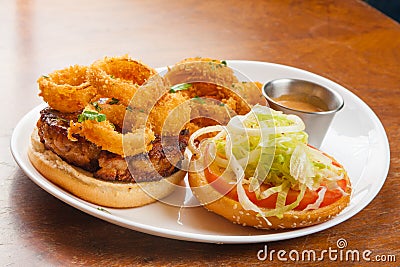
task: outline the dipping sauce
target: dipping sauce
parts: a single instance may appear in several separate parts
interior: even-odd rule
[[[283,95],[279,97],[272,99],[275,101],[279,104],[288,108],[290,108],[296,110],[307,112],[320,112],[327,111],[328,109],[327,105],[319,98],[314,96],[311,97],[306,95],[302,95],[298,94],[300,95]]]
[[[297,110],[299,110],[309,112],[319,112],[324,111],[324,110],[311,104],[306,102],[298,101],[285,100],[277,101],[275,98],[275,101],[283,106]]]

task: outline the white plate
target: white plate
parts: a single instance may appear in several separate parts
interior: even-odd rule
[[[182,240],[213,243],[248,243],[265,242],[288,239],[306,235],[323,230],[338,224],[352,217],[370,203],[380,190],[386,178],[389,169],[390,153],[387,137],[381,122],[369,107],[355,95],[341,86],[327,79],[312,73],[291,67],[268,63],[249,61],[228,61],[229,66],[245,75],[251,80],[263,82],[278,78],[296,78],[310,80],[332,88],[342,95],[346,105],[336,116],[321,147],[322,150],[335,157],[347,170],[353,186],[353,193],[350,204],[341,214],[329,221],[318,225],[300,229],[284,231],[273,231],[261,230],[235,225],[224,219],[199,207],[193,207],[181,208],[161,203],[155,203],[143,207],[130,209],[116,209],[106,208],[105,211],[97,206],[77,198],[48,181],[32,166],[27,156],[27,151],[31,133],[39,116],[39,112],[44,106],[39,106],[25,115],[15,128],[11,141],[11,150],[16,161],[22,169],[35,183],[48,192],[68,204],[89,214],[114,224],[138,231],[159,236]],[[181,191],[177,197],[189,201],[193,200],[189,189]]]

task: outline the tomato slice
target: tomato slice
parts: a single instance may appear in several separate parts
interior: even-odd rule
[[[315,203],[315,202],[318,198],[318,193],[319,192],[310,190],[307,188],[303,198],[300,202],[299,205],[293,210],[303,210],[310,204]],[[290,189],[287,196],[286,201],[286,205],[288,205],[296,201],[300,191]]]
[[[273,194],[267,198],[259,200],[254,192],[249,192],[248,187],[248,185],[244,185],[245,192],[249,199],[255,204],[260,207],[272,209],[274,209],[276,205],[278,193]],[[261,186],[261,190],[263,191],[268,189],[270,186],[263,184]]]
[[[342,193],[340,190],[336,189],[334,190],[330,190],[326,191],[324,199],[320,206],[321,207],[327,206],[333,203],[342,197]],[[344,191],[346,190],[347,185],[347,181],[343,179],[337,182],[338,186]]]
[[[238,201],[238,196],[236,186],[228,183],[226,180],[221,177],[221,173],[218,167],[213,164],[211,164],[204,172],[207,180],[217,191],[221,193],[234,200]],[[249,199],[255,204],[260,207],[272,209],[275,208],[277,200],[278,192],[272,195],[265,199],[259,200],[254,192],[250,192],[248,189],[248,185],[244,185],[245,192]],[[318,198],[318,193],[319,189],[315,191],[307,189],[303,198],[299,204],[294,210],[304,210],[309,204],[313,204]],[[337,189],[333,190],[327,190],[325,194],[324,199],[319,207],[323,207],[333,203],[342,197],[342,193]],[[296,201],[296,200],[300,192],[301,191],[290,189],[287,195],[286,202],[285,204],[288,205]],[[347,183],[344,179],[337,182],[340,187],[344,190],[346,189]],[[267,190],[271,186],[266,184],[261,184],[261,191]]]

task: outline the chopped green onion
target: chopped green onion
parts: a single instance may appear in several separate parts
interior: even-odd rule
[[[169,93],[176,93],[178,91],[188,90],[191,86],[191,84],[189,83],[181,83],[183,84],[179,84],[171,86],[170,89]]]
[[[192,100],[197,102],[201,104],[204,104],[205,102],[201,97],[197,96],[196,95],[193,99],[192,97]]]
[[[95,111],[88,110],[84,110],[81,114],[78,115],[78,122],[82,122],[88,120],[94,120],[98,122],[101,122],[106,120],[106,115],[104,114],[99,113]]]
[[[91,103],[95,108],[99,113],[102,109],[99,105],[100,104],[96,101]]]
[[[104,209],[105,208],[98,207],[97,210],[105,212],[111,214],[108,210]]]
[[[117,99],[113,97],[109,103],[111,105],[118,104],[119,103],[119,99]]]

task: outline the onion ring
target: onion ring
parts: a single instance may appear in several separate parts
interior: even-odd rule
[[[73,112],[82,110],[96,94],[96,89],[88,82],[86,77],[87,67],[85,66],[74,65],[67,68],[55,71],[47,76],[42,76],[37,80],[40,91],[39,96],[43,97],[44,101],[48,103],[50,107],[51,107],[62,112]]]
[[[151,150],[152,146],[151,142],[155,139],[153,131],[147,128],[137,129],[131,132],[124,134],[115,131],[114,127],[108,120],[99,122],[94,120],[86,120],[82,122],[75,122],[71,121],[68,131],[68,138],[73,141],[77,139],[72,135],[77,134],[83,136],[91,142],[97,145],[103,149],[122,156],[125,157],[147,152]]]
[[[251,105],[246,98],[245,98],[237,92],[231,89],[233,87],[226,87],[210,83],[198,82],[200,83],[193,83],[191,91],[195,92],[195,95],[204,98],[209,99],[209,98],[217,100],[218,105],[221,110],[220,115],[225,113],[227,115],[232,112],[226,113],[227,109],[231,110],[233,113],[241,115],[242,114],[246,114],[251,110]],[[213,109],[213,105],[209,108]],[[207,126],[206,124],[202,126]],[[193,93],[191,96],[193,97]]]
[[[190,121],[190,116],[191,112],[189,99],[185,97],[179,93],[165,93],[157,102],[151,110],[149,114],[148,121],[152,126],[155,133],[165,135],[173,135],[178,133],[186,123]]]
[[[148,119],[148,115],[144,109],[131,108],[130,106],[127,107],[121,104],[114,104],[106,103],[100,104],[97,102],[96,106],[96,110],[107,116],[106,119],[119,128],[123,132],[130,132],[136,129],[145,127]]]
[[[167,84],[171,85],[183,83],[199,82],[212,83],[226,87],[230,87],[232,83],[237,83],[238,81],[237,77],[234,74],[232,69],[227,66],[226,62],[214,59],[208,58],[194,57],[196,58],[188,58],[181,61],[177,63],[171,68],[169,70],[164,77]]]
[[[107,120],[111,122],[113,124],[121,129],[123,128],[124,118],[127,111],[127,107],[125,105],[119,104],[119,100],[114,98],[97,98],[93,99],[89,107],[88,105],[85,109],[95,110],[105,115],[106,115]]]
[[[258,82],[239,82],[237,83],[233,83],[230,87],[230,89],[245,100],[247,104],[253,106],[257,104],[266,105],[266,102],[267,103],[265,98],[262,94],[262,83]]]
[[[99,102],[101,101],[92,102],[95,106],[90,107],[89,109],[95,108],[99,112],[106,115],[106,119],[119,128],[123,133],[134,131],[135,129],[142,128],[147,126],[148,115],[144,109],[132,108],[130,106],[126,106],[121,104],[111,104],[113,100],[111,98],[111,102],[110,100],[104,103]]]
[[[87,75],[90,82],[97,90],[99,95],[105,97],[113,97],[120,100],[122,105],[123,104],[127,106],[139,87],[143,84],[152,76],[157,73],[154,69],[139,61],[133,60],[127,55],[119,57],[105,57],[104,59],[95,61],[88,69]]]

